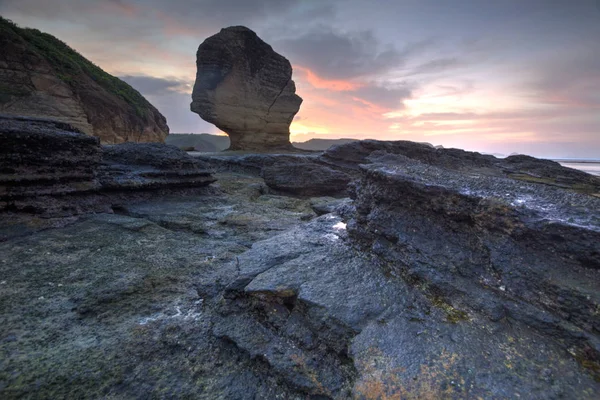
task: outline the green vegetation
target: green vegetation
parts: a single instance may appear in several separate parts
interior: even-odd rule
[[[437,295],[428,295],[429,298],[434,306],[444,311],[446,315],[446,321],[451,323],[456,324],[462,321],[468,321],[469,317],[467,313],[461,310],[457,309],[444,300],[441,296]]]
[[[31,49],[50,62],[55,69],[59,78],[77,90],[78,81],[77,77],[82,74],[87,75],[108,92],[117,96],[133,107],[137,115],[144,116],[145,111],[150,105],[142,95],[128,84],[109,74],[82,56],[63,42],[51,35],[35,29],[21,28],[9,20],[0,17],[0,34],[9,40],[17,41],[19,37],[29,44]]]
[[[579,193],[592,195],[593,196],[600,197],[600,193],[598,193],[599,188],[596,185],[579,182],[572,184],[565,182],[559,182],[557,179],[544,177],[536,177],[525,174],[510,174],[509,177],[516,180],[525,181],[525,182],[543,184],[551,186],[555,186],[572,190]]]

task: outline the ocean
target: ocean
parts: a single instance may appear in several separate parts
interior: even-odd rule
[[[590,174],[600,176],[600,159],[560,159],[558,160],[553,160],[558,162],[563,166],[576,169],[581,170]]]

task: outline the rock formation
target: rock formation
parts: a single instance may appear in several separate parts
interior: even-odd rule
[[[288,193],[306,196],[326,196],[340,194],[346,194],[346,188],[352,179],[350,175],[316,163],[280,163],[272,166],[262,168],[261,175],[270,188]]]
[[[289,137],[289,127],[302,102],[301,98],[295,94],[295,85],[292,79],[292,67],[288,60],[274,51],[271,46],[264,42],[250,29],[238,26],[223,29],[217,34],[206,39],[199,47],[197,54],[197,75],[192,97],[191,110],[229,135],[231,141],[230,150],[270,150],[291,148]]]
[[[173,146],[154,143],[129,143],[101,146],[98,138],[87,136],[65,122],[22,117],[0,116],[0,210],[24,211],[51,216],[70,215],[88,212],[109,210],[112,204],[107,194],[149,189],[202,187],[214,182],[207,165]]]
[[[10,115],[49,118],[68,123],[87,135],[98,137],[104,143],[139,142],[163,142],[169,131],[165,118],[140,93],[124,82],[108,74],[59,40],[52,36],[34,29],[23,29],[0,17],[0,113]]]
[[[14,160],[22,177],[64,172],[66,184],[80,176],[83,183],[99,181],[101,199],[112,208],[58,226],[30,215],[27,223],[6,220],[19,209],[0,213],[0,314],[2,398],[76,398],[339,399],[597,399],[600,388],[600,197],[600,179],[547,161],[521,156],[500,159],[475,153],[408,142],[361,141],[331,148],[323,154],[212,154],[195,161],[170,146],[126,144],[99,148],[96,140],[72,132],[61,124],[50,127],[30,122],[27,135],[0,136],[0,152],[11,142],[12,150],[0,154],[0,159]],[[216,166],[219,182],[196,192],[154,191],[142,201],[131,201],[129,188],[150,187],[170,179],[185,182],[188,170],[205,169],[206,163]],[[35,131],[66,131],[52,134],[69,149],[51,164]],[[69,150],[82,161],[81,154],[90,154],[94,173],[69,161]],[[337,182],[336,196],[342,196],[348,179],[351,198],[304,197],[324,194]],[[128,197],[115,207],[113,193],[123,186]],[[11,180],[12,188],[29,185],[31,179]],[[6,162],[1,173],[16,174]],[[318,181],[323,170],[332,183]]]

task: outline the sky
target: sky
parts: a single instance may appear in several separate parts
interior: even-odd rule
[[[543,157],[600,158],[600,0],[170,0],[0,0],[0,14],[24,27],[33,27],[57,36],[106,71],[119,77],[137,89],[166,116],[172,133],[218,133],[218,129],[188,110],[196,72],[196,51],[200,43],[226,26],[246,25],[291,61],[298,94],[305,100],[291,127],[292,141],[303,141],[312,138],[366,138],[388,140],[410,140],[491,153],[520,153]]]

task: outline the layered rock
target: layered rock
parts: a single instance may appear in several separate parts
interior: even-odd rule
[[[48,118],[68,123],[87,135],[99,137],[102,143],[143,142],[163,142],[169,131],[165,117],[138,92],[126,83],[108,74],[59,40],[52,36],[34,29],[23,29],[0,17],[0,113],[12,115]]]
[[[100,186],[96,179],[96,172],[101,162],[102,150],[98,139],[84,134],[66,123],[39,119],[4,117],[0,115],[0,209],[38,211],[51,208],[60,209],[62,206],[49,201],[48,197],[72,195],[97,191]]]
[[[295,94],[295,85],[292,79],[292,67],[287,59],[274,51],[271,46],[264,42],[250,29],[240,26],[224,28],[218,33],[208,38],[199,46],[197,54],[197,75],[192,97],[191,110],[229,135],[231,141],[230,150],[255,150],[260,151],[287,148],[292,148],[289,139],[289,127],[302,102],[301,98]]]
[[[188,155],[183,151],[173,146],[151,143],[125,143],[117,145],[107,145],[103,147],[102,165],[97,174],[103,190],[150,189],[186,187],[200,187],[205,186],[215,181],[207,164]]]
[[[351,170],[324,162],[319,159],[319,154],[272,154],[219,154],[199,155],[195,156],[204,161],[220,171],[232,171],[259,176],[263,178],[266,185],[275,192],[308,197],[328,196],[347,197],[347,186],[356,174]]]
[[[339,168],[343,168],[350,173],[360,171],[360,164],[395,162],[401,162],[407,158],[443,169],[462,173],[496,177],[503,177],[527,182],[536,183],[593,194],[600,194],[600,178],[575,169],[563,167],[557,162],[521,155],[516,155],[501,159],[488,155],[456,149],[436,148],[429,144],[406,141],[389,141],[363,140],[331,147],[318,158],[320,162],[333,165]]]
[[[300,163],[296,164],[280,163],[272,166],[263,168],[261,174],[267,185],[271,188],[288,193],[306,196],[323,196],[345,194],[347,187],[351,180],[351,176],[343,172],[315,163]]]
[[[355,187],[356,215],[348,225],[349,233],[355,242],[382,260],[394,275],[413,285],[448,311],[449,321],[510,321],[531,329],[543,341],[560,343],[565,355],[570,353],[583,369],[596,377],[600,360],[599,318],[596,311],[600,303],[600,283],[596,273],[600,266],[600,200],[597,196],[598,179],[547,161],[524,157],[502,160],[454,150],[429,150],[406,143],[380,144],[396,154],[379,150],[366,157],[373,163],[362,167],[365,176]],[[397,365],[393,352],[384,351],[391,363]],[[337,154],[350,149],[337,149]]]
[[[0,116],[0,210],[23,211],[51,215],[69,215],[110,209],[112,200],[104,194],[129,192],[133,190],[202,187],[215,181],[207,165],[175,147],[161,144],[127,143],[102,147],[98,138],[87,136],[66,123],[57,121],[22,117]]]
[[[6,356],[0,372],[6,378],[0,394],[6,397],[137,397],[334,399],[597,398],[600,285],[598,280],[600,231],[596,180],[550,162],[523,157],[505,160],[457,150],[443,150],[408,142],[369,142],[335,148],[322,156],[310,154],[215,155],[202,157],[218,167],[219,184],[199,195],[176,191],[161,197],[156,190],[142,202],[123,201],[115,213],[94,214],[59,229],[48,229],[23,237],[0,225],[1,311],[5,321],[0,327],[0,349]],[[283,166],[283,174],[310,165],[360,178],[350,185],[354,199],[286,197],[283,190],[267,189],[261,173]],[[149,178],[136,172],[194,168],[195,164],[169,148],[125,146],[105,148],[97,175],[123,166],[123,183]],[[312,183],[307,179],[298,189],[308,189]]]

